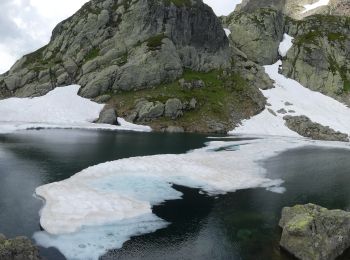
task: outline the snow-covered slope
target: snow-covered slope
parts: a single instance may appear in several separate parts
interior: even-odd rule
[[[0,101],[0,133],[9,133],[18,130],[22,130],[34,128],[73,128],[96,129],[122,130],[145,131],[150,131],[149,127],[142,126],[131,124],[120,118],[118,120],[120,126],[105,125],[91,123],[97,119],[104,105],[96,103],[81,97],[77,94],[79,89],[79,85],[72,85],[70,86],[56,88],[44,96],[33,98],[11,98]]]
[[[261,91],[267,99],[268,106],[262,113],[242,122],[243,124],[229,133],[234,134],[273,135],[294,136],[299,136],[285,126],[284,116],[289,115],[293,116],[304,115],[308,117],[314,122],[318,123],[324,126],[328,126],[334,130],[350,135],[350,108],[332,98],[317,92],[312,91],[304,87],[295,80],[289,79],[279,73],[279,67],[283,65],[281,60],[272,65],[265,66],[265,71],[275,82],[275,88]],[[286,55],[290,47],[292,47],[292,37],[285,35],[283,41],[280,45],[279,51],[282,56]]]
[[[305,13],[320,7],[323,6],[325,6],[329,4],[330,0],[319,0],[319,1],[312,4],[310,4],[304,5],[305,10],[301,13]]]

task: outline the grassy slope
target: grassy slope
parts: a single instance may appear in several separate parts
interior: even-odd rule
[[[243,118],[247,118],[255,114],[260,110],[255,101],[256,96],[259,95],[258,91],[255,87],[250,87],[242,77],[237,74],[232,74],[224,77],[222,71],[217,70],[206,73],[195,72],[187,70],[182,77],[187,80],[195,80],[202,79],[205,83],[207,87],[196,89],[185,89],[181,87],[177,81],[172,83],[159,85],[153,88],[129,92],[122,92],[115,94],[109,103],[116,107],[119,114],[124,117],[128,115],[133,111],[136,101],[141,98],[145,98],[150,101],[159,101],[164,103],[170,98],[177,98],[184,102],[189,102],[193,97],[198,101],[197,106],[195,110],[185,112],[184,116],[176,120],[165,118],[158,119],[149,123],[154,129],[159,130],[168,126],[180,126],[184,127],[186,131],[197,132],[213,132],[211,125],[217,123],[224,125],[226,131],[230,129]]]

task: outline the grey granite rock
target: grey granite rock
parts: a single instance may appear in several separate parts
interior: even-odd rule
[[[104,124],[108,124],[113,125],[118,124],[117,117],[117,113],[114,108],[112,108],[107,106],[101,111],[98,121],[97,119],[97,123]]]
[[[331,210],[312,204],[308,204],[304,205],[297,205],[293,207],[283,207],[281,219],[279,224],[283,229],[280,245],[300,260],[330,260],[335,259],[350,247],[350,213],[342,210]]]
[[[311,121],[308,117],[304,116],[285,116],[284,119],[286,122],[286,126],[291,130],[296,132],[302,136],[317,140],[336,141],[349,142],[349,135],[335,131],[329,127]]]
[[[183,115],[183,111],[182,110],[183,106],[181,101],[179,99],[175,98],[168,100],[165,105],[165,116],[170,118],[175,119]]]

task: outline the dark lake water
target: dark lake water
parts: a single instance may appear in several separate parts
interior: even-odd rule
[[[316,203],[329,208],[350,209],[350,151],[308,147],[288,151],[266,161],[263,166],[267,169],[270,178],[284,178],[287,191],[283,194],[277,194],[261,189],[243,190],[214,198],[202,195],[197,190],[177,186],[176,188],[184,193],[184,199],[171,201],[154,208],[154,213],[172,224],[166,228],[155,232],[134,238],[124,244],[122,249],[111,251],[101,259],[285,259],[294,259],[279,248],[278,243],[281,231],[277,226],[282,207],[302,203]],[[48,183],[65,179],[87,167],[108,161],[134,156],[167,153],[181,153],[203,146],[208,139],[201,135],[145,133],[67,130],[43,130],[21,132],[0,136],[0,232],[9,237],[24,235],[31,237],[33,233],[40,229],[38,212],[43,204],[32,196],[36,187]],[[55,250],[40,250],[47,259],[65,259]],[[339,259],[350,259],[349,253]]]

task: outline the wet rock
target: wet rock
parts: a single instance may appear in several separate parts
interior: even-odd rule
[[[329,260],[334,259],[341,255],[346,249],[350,247],[350,213],[340,210],[331,210],[312,204],[307,204],[305,205],[297,205],[293,207],[285,207],[282,211],[282,216],[279,225],[283,230],[280,245],[289,252],[299,259],[304,260]]]
[[[4,235],[0,234],[0,259],[3,260],[37,260],[41,259],[39,255],[39,252],[36,246],[34,246],[30,240],[28,238],[24,237],[18,237],[13,239],[9,239],[7,240]]]
[[[349,137],[348,135],[334,130],[327,126],[322,125],[311,121],[308,117],[304,116],[285,116],[284,119],[286,122],[286,126],[291,130],[296,132],[302,136],[317,140],[336,141],[349,142]]]

